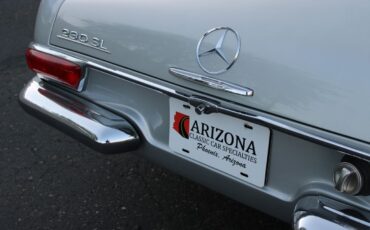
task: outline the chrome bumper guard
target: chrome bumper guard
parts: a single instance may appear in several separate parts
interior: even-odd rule
[[[322,197],[306,197],[298,202],[295,210],[294,219],[294,230],[317,230],[321,229],[330,230],[339,230],[370,229],[369,215],[370,215],[368,211],[360,210],[348,205],[344,204]]]
[[[20,103],[25,110],[31,114],[39,118],[53,126],[79,140],[95,150],[104,153],[121,153],[133,150],[138,147],[140,142],[138,134],[131,124],[125,119],[109,111],[77,97],[72,94],[61,90],[51,85],[45,83],[37,77],[36,77],[28,83],[22,91],[19,97]]]

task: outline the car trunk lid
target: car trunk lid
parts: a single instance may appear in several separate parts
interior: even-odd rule
[[[281,1],[261,1],[253,0],[233,2],[228,1],[164,0],[152,1],[148,0],[122,1],[93,1],[87,0],[73,1],[67,0],[60,9],[51,36],[51,44],[81,53],[176,84],[273,114],[366,142],[370,142],[370,107],[367,102],[370,97],[370,26],[370,2],[362,0],[349,1],[341,0],[337,1],[331,0],[322,2],[285,0]],[[240,55],[234,65],[225,73],[214,75],[206,72],[198,65],[196,50],[199,41],[207,31],[222,26],[232,28],[239,34],[241,41]],[[209,88],[205,86],[176,77],[168,72],[173,67],[252,89],[255,94],[250,97],[238,95]],[[211,53],[208,65],[216,69],[225,64],[219,57]],[[76,42],[62,38],[67,29],[74,36],[82,36],[82,41]],[[225,49],[232,58],[235,41],[229,39],[225,44]],[[216,34],[214,40],[216,44],[220,36]],[[88,38],[88,45],[84,44]]]

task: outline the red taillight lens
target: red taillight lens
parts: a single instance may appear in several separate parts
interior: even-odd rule
[[[61,58],[32,49],[27,49],[26,53],[26,57],[27,63],[30,69],[36,72],[41,74],[47,78],[55,80],[75,89],[77,89],[81,80],[82,72],[81,66],[77,64]]]

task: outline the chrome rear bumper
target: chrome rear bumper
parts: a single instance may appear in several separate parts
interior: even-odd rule
[[[326,198],[320,197],[307,197],[300,200],[297,204],[294,216],[294,229],[299,230],[315,230],[319,229],[332,230],[339,230],[370,229],[369,212],[353,208],[352,206],[340,203]]]
[[[67,133],[72,136],[81,141],[90,147],[102,153],[120,153],[133,150],[138,147],[140,142],[138,134],[131,124],[125,119],[109,111],[77,97],[50,85],[47,85],[37,77],[36,77],[28,83],[22,91],[19,97],[20,103],[25,110],[31,114],[39,118],[62,131]]]
[[[140,142],[139,134],[133,126],[125,119],[108,110],[68,92],[43,81],[36,77],[28,83],[20,95],[20,102],[24,109],[33,115],[39,117],[44,121],[73,136],[94,149],[104,153],[121,153],[133,150],[139,146]],[[350,205],[346,205],[323,197],[314,196],[312,197],[305,197],[298,201],[294,213],[294,229],[304,230],[319,229],[370,229],[370,213],[367,211],[356,209]],[[181,165],[178,161],[173,165]],[[183,168],[191,168],[187,166]]]

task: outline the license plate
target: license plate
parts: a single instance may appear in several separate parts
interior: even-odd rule
[[[175,154],[179,154],[226,174],[259,187],[263,187],[265,183],[266,172],[270,135],[270,130],[266,127],[220,113],[204,114],[199,115],[195,111],[193,107],[186,103],[170,97],[170,118],[169,145]]]

